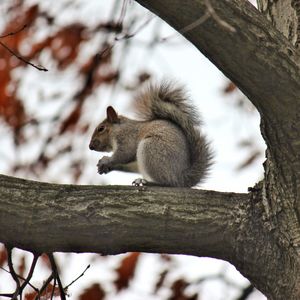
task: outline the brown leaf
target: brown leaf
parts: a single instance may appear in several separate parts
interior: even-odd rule
[[[261,152],[259,150],[255,150],[257,151],[252,152],[246,160],[239,165],[236,169],[238,171],[239,171],[249,166],[260,156]]]
[[[21,258],[21,260],[20,264],[18,268],[18,274],[22,277],[24,277],[24,275],[26,268],[26,263],[25,256],[24,254]]]
[[[158,293],[157,292],[163,285],[165,281],[165,279],[169,272],[168,270],[164,270],[164,271],[160,273],[159,279],[156,284],[154,291],[154,293]]]
[[[225,94],[231,93],[237,89],[236,85],[232,82],[229,82],[226,86],[223,91]]]
[[[43,253],[40,257],[44,265],[51,270],[52,270],[51,264],[50,262],[47,254]]]
[[[100,284],[93,284],[93,285],[86,289],[84,291],[79,297],[79,300],[100,300],[104,299],[105,295],[105,293]]]
[[[138,83],[141,84],[145,82],[146,81],[150,80],[151,78],[151,74],[147,72],[141,72],[138,76]]]
[[[179,279],[174,282],[173,283],[171,287],[172,295],[167,299],[170,300],[196,300],[198,296],[196,295],[198,294],[194,294],[190,296],[185,295],[184,292],[188,284],[184,279]]]
[[[7,260],[7,252],[6,248],[2,245],[0,251],[0,266],[3,266],[4,264]]]
[[[128,287],[129,283],[129,281],[133,278],[136,267],[140,253],[138,252],[132,252],[123,259],[120,266],[118,267],[116,271],[118,276],[115,282],[114,282],[118,291]]]
[[[61,70],[65,68],[74,62],[78,55],[81,42],[87,39],[86,35],[84,33],[86,28],[83,24],[79,23],[74,23],[64,27],[57,32],[53,36],[47,37],[43,40],[33,45],[29,55],[26,57],[32,58],[38,55],[42,50],[46,48],[50,48],[53,58],[58,62],[58,66]]]
[[[65,131],[74,129],[74,128],[77,124],[81,115],[82,103],[80,100],[75,107],[67,117],[62,123],[60,129],[60,134],[63,134]]]
[[[47,285],[46,289],[42,292],[40,296],[41,296],[40,299],[46,300],[50,299],[49,300],[51,299],[52,292],[55,297],[60,296],[60,290],[57,285],[54,289],[54,294],[53,291],[53,285],[51,283]],[[36,299],[37,294],[38,296],[37,292],[33,291],[33,292],[25,294],[25,300],[32,300]]]

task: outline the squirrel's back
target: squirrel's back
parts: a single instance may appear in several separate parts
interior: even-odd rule
[[[201,124],[200,116],[196,109],[192,104],[184,89],[177,84],[166,81],[160,84],[153,84],[139,94],[136,99],[135,107],[140,118],[145,121],[162,120],[166,120],[176,125],[182,130],[187,142],[189,154],[188,153],[189,161],[185,170],[175,176],[181,176],[181,185],[190,187],[195,185],[205,178],[207,174],[212,161],[212,154],[209,148],[209,145],[204,135],[200,132],[199,127]]]

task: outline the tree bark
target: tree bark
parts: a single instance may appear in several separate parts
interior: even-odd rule
[[[258,109],[262,119],[262,134],[268,146],[264,180],[252,189],[250,194],[221,193],[188,189],[78,186],[47,184],[0,176],[0,241],[9,245],[40,252],[58,251],[97,252],[111,254],[129,251],[163,252],[215,257],[230,261],[260,290],[271,299],[300,299],[300,234],[299,221],[300,203],[299,199],[300,183],[300,107],[299,103],[300,73],[300,55],[293,45],[284,35],[297,44],[298,35],[292,22],[291,37],[285,29],[280,32],[260,13],[245,0],[191,0],[186,4],[179,0],[167,0],[161,1],[137,0],[160,16],[179,31],[240,87]],[[206,21],[190,30],[185,29],[204,15],[210,16]],[[261,0],[261,7],[267,2]]]
[[[98,252],[104,254],[115,254],[130,251],[138,251],[159,253],[182,254],[213,257],[229,261],[239,268],[246,276],[260,287],[261,282],[269,285],[266,290],[275,288],[283,292],[290,283],[286,271],[290,272],[294,266],[286,266],[285,256],[277,244],[273,233],[265,229],[261,218],[264,208],[260,200],[260,188],[255,189],[252,194],[241,194],[185,189],[150,187],[86,186],[62,185],[36,182],[0,175],[0,240],[7,245],[39,253],[59,251],[70,252]],[[270,270],[277,273],[283,280],[274,284],[274,277]],[[273,264],[274,258],[279,263]]]
[[[5,244],[36,252],[72,251],[77,252],[99,252],[103,254],[115,254],[130,251],[136,251],[183,254],[205,256],[210,256],[229,259],[241,230],[241,224],[245,222],[248,217],[247,209],[250,204],[250,198],[248,194],[223,193],[219,192],[190,189],[150,187],[102,186],[83,186],[50,184],[24,180],[2,175],[0,179],[0,217],[1,239]]]
[[[276,28],[297,47],[299,46],[300,38],[300,29],[299,25],[300,9],[300,0],[279,0],[275,1],[271,0],[257,0],[258,5],[258,9],[270,20],[275,28]]]

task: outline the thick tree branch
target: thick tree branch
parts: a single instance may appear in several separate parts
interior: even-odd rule
[[[0,176],[0,241],[6,244],[37,252],[71,251],[76,252],[99,252],[105,254],[111,254],[129,251],[137,251],[205,255],[221,258],[227,258],[232,251],[231,247],[235,246],[235,240],[239,225],[236,219],[237,211],[241,212],[241,208],[249,199],[248,194],[239,194],[187,189],[113,186],[81,186],[49,184],[24,180],[6,176]]]
[[[139,251],[157,253],[183,254],[214,257],[230,261],[262,291],[267,292],[278,289],[284,292],[294,287],[294,282],[288,281],[287,272],[291,272],[291,266],[288,260],[289,252],[283,253],[276,243],[273,233],[265,230],[261,216],[262,206],[259,188],[253,195],[186,189],[150,187],[83,186],[48,184],[0,175],[0,241],[8,245],[40,253],[61,251],[70,252],[97,252],[105,254],[114,254],[130,251]],[[279,285],[272,275],[271,283],[265,288],[265,281],[276,271],[276,276],[284,279]],[[278,261],[277,265],[271,264],[274,259]]]
[[[299,112],[300,67],[300,57],[298,52],[288,40],[278,31],[272,25],[267,19],[246,0],[208,0],[219,18],[234,28],[235,32],[230,31],[226,26],[222,26],[213,16],[193,29],[183,32],[184,36],[191,42],[206,56],[227,76],[236,83],[241,90],[246,94],[262,114],[281,119],[287,114]],[[165,20],[179,32],[205,15],[208,11],[206,1],[192,0],[187,3],[177,0],[152,1],[148,0],[136,0],[141,4]]]

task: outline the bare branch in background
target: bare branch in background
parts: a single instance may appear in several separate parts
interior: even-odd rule
[[[26,24],[24,25],[23,26],[23,27],[18,30],[14,32],[11,32],[7,34],[0,36],[0,38],[6,38],[6,37],[14,35],[24,30],[27,26]]]
[[[0,45],[10,52],[13,56],[17,57],[18,59],[26,64],[30,65],[35,68],[41,71],[45,71],[45,72],[49,70],[43,67],[44,66],[39,66],[34,64],[27,60],[19,54],[15,52],[12,50],[2,42],[0,40]]]

